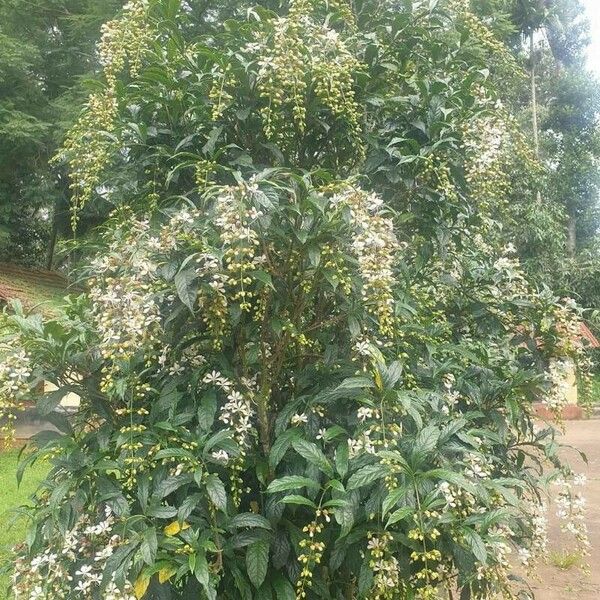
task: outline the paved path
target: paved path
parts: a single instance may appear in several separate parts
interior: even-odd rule
[[[567,551],[571,546],[569,538],[561,532],[555,513],[555,506],[550,504],[549,517],[550,560],[548,564],[537,569],[538,581],[531,581],[537,600],[600,600],[600,419],[567,422],[565,435],[560,442],[572,445],[585,453],[588,459],[588,466],[583,462],[576,451],[569,449],[563,450],[563,456],[571,464],[575,471],[586,474],[589,480],[583,491],[587,501],[587,522],[592,549],[588,561],[591,571],[589,576],[584,575],[575,565],[565,570],[553,565],[552,553]]]

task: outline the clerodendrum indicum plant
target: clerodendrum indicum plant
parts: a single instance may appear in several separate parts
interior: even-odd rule
[[[543,398],[558,414],[564,403],[560,370],[581,352],[573,341],[578,324],[575,308],[528,286],[494,216],[514,180],[505,174],[534,162],[495,91],[512,64],[508,53],[464,2],[362,2],[295,0],[286,5],[132,0],[120,20],[106,25],[99,49],[106,75],[67,141],[64,156],[71,166],[77,213],[101,195],[116,207],[80,282],[86,291],[49,322],[18,312],[5,318],[13,337],[0,378],[6,412],[18,408],[30,385],[45,378],[60,388],[40,399],[37,407],[67,434],[39,434],[29,461],[50,456],[54,467],[39,490],[26,545],[18,549],[12,587],[16,599],[357,599],[465,598],[517,597],[509,574],[519,560],[528,567],[546,551],[543,480],[560,477],[560,510],[583,551],[587,543],[577,480],[558,461],[553,430],[533,426],[532,403]],[[52,412],[65,393],[79,393],[82,408],[70,422]]]

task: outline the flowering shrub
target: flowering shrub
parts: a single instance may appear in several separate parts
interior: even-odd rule
[[[295,1],[279,13],[244,6],[218,29],[219,9],[201,19],[189,4],[151,1],[143,13],[160,44],[148,43],[130,75],[118,75],[127,52],[119,47],[139,25],[133,2],[103,44],[119,64],[107,63],[107,84],[118,100],[111,127],[120,159],[94,163],[86,193],[105,185],[116,208],[93,260],[81,269],[88,291],[67,307],[65,315],[43,325],[24,315],[8,319],[36,376],[52,380],[60,389],[39,400],[39,410],[50,415],[67,391],[77,391],[83,402],[72,422],[51,416],[64,435],[45,433],[36,438],[37,455],[51,456],[55,467],[37,495],[27,546],[19,549],[13,582],[17,598],[99,598],[430,599],[458,589],[464,598],[516,597],[520,590],[510,575],[515,562],[532,565],[546,550],[543,469],[560,483],[559,511],[584,552],[587,543],[581,502],[569,469],[559,463],[553,429],[534,426],[532,404],[543,397],[558,411],[555,368],[580,352],[564,335],[577,327],[577,309],[529,285],[494,215],[494,199],[504,197],[502,171],[513,136],[488,115],[499,73],[483,73],[487,54],[499,44],[480,21],[469,43],[462,43],[469,14],[464,2],[373,4],[355,12],[343,2]],[[71,156],[76,186],[88,155]],[[95,113],[91,104],[78,127]]]

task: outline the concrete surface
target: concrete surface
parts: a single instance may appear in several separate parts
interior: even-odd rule
[[[593,419],[582,421],[574,421],[566,423],[565,435],[561,439],[561,443],[572,445],[587,454],[588,466],[584,463],[577,452],[572,449],[564,449],[562,453],[564,459],[568,461],[576,472],[584,473],[589,480],[583,491],[587,502],[587,522],[590,540],[592,544],[591,554],[587,559],[590,573],[586,576],[576,564],[564,569],[555,565],[557,554],[568,552],[572,547],[570,536],[563,534],[560,530],[554,503],[549,505],[549,533],[550,547],[548,564],[542,566],[537,569],[535,579],[528,578],[535,594],[536,600],[600,600],[600,420]]]

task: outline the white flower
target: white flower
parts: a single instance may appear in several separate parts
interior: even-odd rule
[[[219,383],[222,377],[220,372],[216,371],[213,370],[213,371],[209,373],[204,376],[202,381],[206,384],[210,384]]]
[[[87,578],[89,575],[93,570],[93,566],[91,565],[85,565],[85,564],[80,567],[80,569],[75,572],[75,575],[81,576],[82,577]]]
[[[377,413],[374,409],[366,407],[362,407],[358,409],[357,413],[357,417],[360,422],[363,423],[368,419],[373,418],[373,416]]]
[[[219,462],[227,463],[228,462],[230,457],[228,453],[224,450],[219,450],[211,453],[211,457],[215,460]]]
[[[519,547],[521,548],[518,548],[518,556],[520,561],[524,566],[528,566],[530,562],[532,555],[530,551],[528,549]]]
[[[308,419],[308,416],[304,413],[297,413],[292,416],[291,420],[291,424],[294,426],[298,426],[307,423]]]
[[[94,560],[96,562],[100,562],[105,561],[114,553],[114,549],[112,545],[108,545],[96,553]]]
[[[30,591],[29,600],[45,600],[46,596],[44,590],[40,587],[42,586],[36,585],[34,589]]]
[[[363,340],[358,342],[354,345],[354,348],[355,352],[361,356],[369,356],[371,352],[371,348],[369,342]]]

